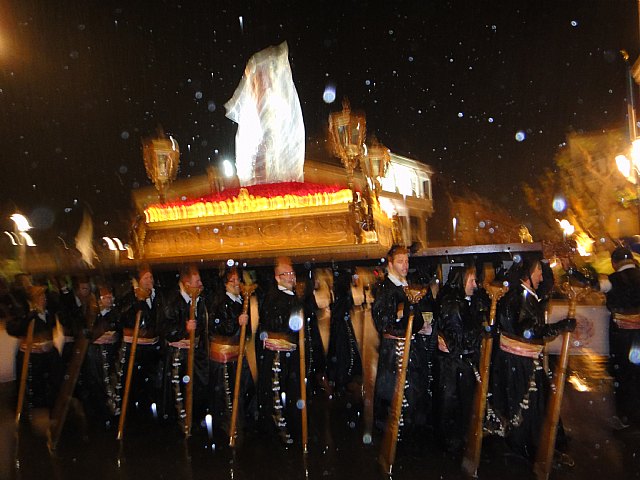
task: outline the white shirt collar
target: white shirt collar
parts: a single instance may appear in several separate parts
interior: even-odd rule
[[[111,309],[108,309],[104,308],[106,309],[101,309],[100,314],[100,315],[104,317],[105,315],[111,311]]]
[[[294,295],[294,292],[288,289],[287,288],[280,285],[277,285],[278,289],[289,295]]]
[[[404,281],[402,281],[389,272],[387,276],[387,277],[394,285],[399,286],[408,286],[408,284],[406,280]]]
[[[529,294],[533,295],[536,299],[537,301],[541,301],[540,300],[535,291],[533,290],[528,286],[525,283],[521,282],[521,284],[525,291],[524,292],[525,295],[529,295]]]
[[[187,304],[190,304],[191,302],[191,297],[180,285],[180,294]],[[196,297],[196,304],[198,303],[200,296]]]
[[[634,264],[628,263],[630,264],[626,264],[619,268],[617,271],[618,272],[629,269],[634,268],[636,268],[635,264]]]
[[[240,303],[244,302],[243,301],[241,296],[240,295],[236,295],[230,292],[226,291],[226,295],[235,302]]]

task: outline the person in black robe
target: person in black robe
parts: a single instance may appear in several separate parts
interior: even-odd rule
[[[22,369],[25,352],[27,348],[27,336],[29,325],[34,320],[33,340],[31,352],[29,359],[25,401],[29,412],[36,408],[45,408],[51,410],[54,405],[62,379],[63,372],[60,355],[53,342],[53,333],[55,326],[55,318],[47,309],[45,286],[25,286],[25,298],[28,310],[18,315],[10,315],[7,319],[7,334],[20,338],[20,345],[16,355],[16,368],[17,382],[18,386],[22,377]]]
[[[285,446],[293,444],[293,435],[297,434],[300,424],[300,410],[297,405],[301,397],[300,383],[299,330],[303,328],[304,316],[304,305],[295,293],[296,275],[290,260],[282,258],[277,260],[274,270],[275,285],[265,295],[260,309],[258,334],[256,340],[256,347],[258,366],[258,403],[260,423],[266,431],[276,432]]]
[[[333,289],[333,300],[331,307],[330,333],[328,353],[328,378],[335,392],[340,395],[345,392],[349,384],[355,381],[362,381],[362,375],[363,371],[360,353],[351,317],[354,304],[352,292],[352,276],[350,271],[339,270],[334,272]]]
[[[439,294],[440,312],[438,320],[438,400],[438,436],[445,450],[454,453],[460,453],[464,446],[471,415],[474,394],[479,376],[478,368],[479,364],[481,336],[483,330],[483,323],[488,321],[490,302],[485,291],[477,288],[475,266],[451,268],[447,282]]]
[[[202,295],[203,286],[198,269],[193,265],[188,265],[181,269],[178,286],[168,296],[165,309],[163,329],[168,348],[165,367],[164,398],[168,405],[171,398],[175,406],[175,413],[181,428],[185,429],[186,409],[186,386],[188,381],[193,381],[193,424],[189,428],[201,424],[208,410],[208,398],[207,389],[209,385],[208,332],[207,320],[208,316],[205,299]],[[189,379],[187,372],[191,331],[195,331],[193,379]],[[191,314],[191,306],[194,296],[196,303],[193,318]]]
[[[425,322],[418,304],[412,306],[402,287],[408,286],[407,277],[409,265],[408,250],[402,246],[393,246],[387,256],[387,275],[383,282],[377,286],[372,311],[373,320],[380,337],[379,354],[374,397],[374,420],[377,428],[384,431],[393,397],[400,363],[402,359],[406,332],[410,313],[414,313],[412,332],[412,341],[409,356],[400,423],[399,440],[420,433],[415,419],[426,418],[426,413],[419,410],[426,404],[423,400],[428,390],[428,380],[425,376],[425,370],[421,364],[415,340],[420,331],[426,335]]]
[[[610,355],[609,364],[610,371],[614,381],[614,391],[618,428],[633,424],[640,425],[640,410],[638,403],[640,396],[640,270],[630,250],[624,247],[618,247],[611,253],[611,261],[615,272],[609,275],[610,288],[606,293],[606,305],[612,314],[610,323],[609,334]],[[621,314],[627,316],[624,320],[615,314]]]
[[[89,278],[82,276],[77,276],[72,279],[71,289],[66,286],[62,287],[59,299],[58,315],[64,334],[64,344],[62,354],[62,360],[65,370],[67,369],[71,360],[74,350],[75,338],[84,335],[86,329],[89,328],[88,321],[93,320],[87,318],[89,311],[89,305],[93,298],[93,294]],[[80,395],[84,395],[84,380],[80,378],[76,387],[76,393]]]
[[[89,418],[97,422],[105,428],[109,428],[113,423],[113,417],[120,413],[118,398],[122,395],[123,377],[123,363],[119,355],[122,330],[120,326],[120,313],[114,306],[114,297],[111,288],[103,285],[99,289],[98,305],[100,309],[90,332],[91,342],[87,350],[82,374],[88,394],[82,401]]]
[[[551,285],[542,286],[544,269],[549,270],[548,265],[538,260],[525,259],[515,267],[508,291],[498,303],[496,318],[499,334],[499,341],[492,360],[490,380],[490,396],[487,406],[487,428],[493,433],[503,436],[512,451],[530,461],[534,461],[540,438],[541,427],[545,417],[550,388],[550,378],[543,366],[543,346],[562,332],[575,330],[575,319],[564,319],[552,324],[546,324],[544,306],[551,291]],[[560,450],[566,450],[566,437],[560,421],[558,426],[556,448]],[[549,283],[551,278],[547,275],[544,281]],[[563,463],[572,463],[570,459]]]
[[[138,312],[140,313],[140,324],[129,397],[129,407],[138,407],[127,411],[137,413],[144,418],[155,418],[160,411],[164,418],[166,406],[161,400],[161,392],[163,369],[163,352],[160,337],[160,327],[164,313],[165,298],[161,291],[155,287],[154,277],[148,265],[140,266],[132,283],[133,288],[125,294],[119,303],[121,312],[120,321],[123,332],[120,355],[123,374],[122,378],[123,390],[123,396],[134,329]]]
[[[223,280],[225,293],[216,300],[209,315],[209,333],[210,343],[209,356],[211,408],[214,416],[214,425],[220,426],[226,434],[229,434],[233,398],[238,364],[241,327],[246,325],[245,334],[245,348],[251,336],[250,320],[249,313],[243,313],[243,297],[241,296],[240,279],[237,269],[233,268],[225,272]],[[255,423],[257,414],[257,402],[254,384],[245,350],[242,361],[238,407],[239,409],[237,431],[241,431],[243,426],[248,427]]]

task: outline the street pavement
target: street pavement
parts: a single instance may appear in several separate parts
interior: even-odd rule
[[[329,398],[323,390],[309,397],[309,453],[305,456],[298,444],[286,449],[274,438],[251,431],[242,435],[235,449],[228,447],[228,439],[217,431],[211,436],[203,429],[195,429],[193,436],[186,442],[175,424],[162,424],[144,417],[130,416],[122,443],[117,441],[115,425],[110,429],[94,425],[85,426],[81,416],[72,410],[55,453],[48,451],[46,437],[46,414],[24,415],[18,430],[15,425],[15,382],[0,383],[0,478],[29,480],[90,478],[94,480],[105,479],[262,479],[368,479],[387,478],[377,463],[381,440],[377,434],[363,442],[364,425],[362,403],[358,389],[341,396]],[[640,478],[640,428],[633,426],[619,430],[615,429],[611,381],[605,372],[603,357],[571,357],[561,419],[570,438],[569,451],[575,462],[573,467],[554,465],[550,479]],[[424,436],[399,445],[392,476],[398,479],[463,479],[459,458],[443,452],[428,431]],[[485,438],[478,478],[485,479],[535,479],[530,465],[507,451],[498,438]]]

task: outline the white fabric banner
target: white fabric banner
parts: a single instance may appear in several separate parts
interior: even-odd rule
[[[270,183],[289,182],[304,182],[303,173],[305,146],[305,133],[300,102],[294,85],[288,57],[288,45],[284,41],[281,45],[269,47],[255,54],[249,59],[243,76],[232,97],[225,105],[227,117],[238,124],[236,136],[236,170],[241,186]]]
[[[570,354],[577,355],[586,355],[591,354],[609,356],[609,325],[610,313],[606,306],[600,306],[578,305],[576,308],[576,328],[571,337]],[[559,300],[550,302],[550,309],[548,319],[548,323],[554,323],[566,317],[568,310],[568,302]],[[559,354],[561,347],[561,335],[547,345],[547,352],[551,354]]]

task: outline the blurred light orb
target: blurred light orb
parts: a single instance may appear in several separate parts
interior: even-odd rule
[[[119,168],[119,173],[122,174],[126,174],[128,171],[128,167],[125,165],[121,165]]]
[[[520,254],[514,254],[513,259],[514,262],[516,263],[520,263],[522,260],[522,258]]]
[[[323,100],[326,104],[330,104],[334,102],[336,98],[336,89],[334,85],[332,84],[327,84],[325,87],[323,94]]]
[[[228,259],[226,263],[228,267],[230,267],[234,266],[235,262],[233,259]]]
[[[493,117],[489,117],[488,120],[489,123],[493,123],[494,122],[494,118]]]
[[[363,444],[368,445],[372,443],[372,436],[369,434],[364,434],[362,438]]]
[[[572,20],[570,23],[572,27],[576,27],[578,26],[578,22],[576,20]]]
[[[638,345],[634,344],[630,350],[629,353],[629,360],[632,364],[636,365],[640,365],[640,348]]]
[[[295,331],[299,331],[302,327],[303,323],[303,319],[299,312],[294,312],[291,316],[289,320],[289,326],[291,330]]]
[[[121,139],[125,140],[129,139],[130,135],[128,131],[122,131],[120,135],[121,137]]]
[[[521,142],[525,140],[526,139],[526,135],[524,131],[517,131],[515,135],[515,140],[519,142]]]
[[[216,105],[214,101],[209,101],[207,105],[207,108],[209,112],[214,112],[216,109]]]
[[[552,203],[552,207],[555,212],[561,212],[565,210],[566,208],[566,201],[563,197],[559,196],[556,196],[553,201]]]
[[[195,91],[195,98],[198,100],[202,99],[203,94],[202,93],[201,91],[197,91],[196,93]]]
[[[298,401],[296,403],[296,407],[300,410],[302,410],[304,408],[305,404],[304,400],[300,399],[298,399]]]

